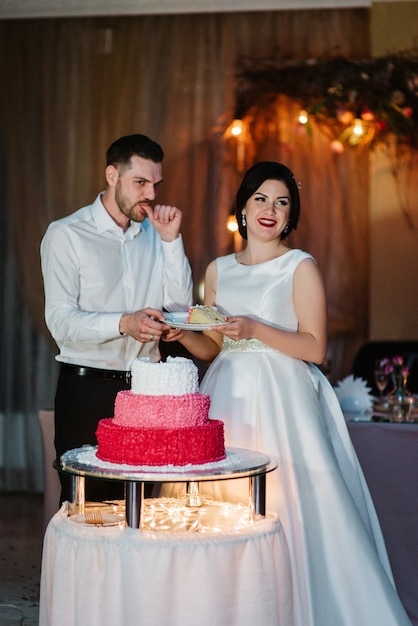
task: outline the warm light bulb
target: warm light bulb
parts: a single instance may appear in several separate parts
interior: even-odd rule
[[[231,131],[230,131],[233,136],[237,136],[243,133],[243,124],[242,120],[233,120],[231,127]]]
[[[364,134],[364,130],[362,120],[360,119],[355,119],[354,124],[353,133],[358,136],[362,136]]]
[[[305,124],[308,122],[309,118],[308,113],[304,110],[302,110],[299,114],[299,121],[301,124]]]
[[[234,233],[238,231],[238,225],[236,219],[234,215],[230,215],[227,222],[227,229],[232,233]]]
[[[204,301],[205,283],[204,279],[203,279],[199,282],[198,289],[198,294],[199,300],[202,304]]]

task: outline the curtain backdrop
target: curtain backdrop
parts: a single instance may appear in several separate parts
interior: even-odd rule
[[[239,180],[233,146],[222,137],[234,114],[237,71],[244,58],[325,58],[338,54],[355,59],[369,57],[368,9],[313,10],[189,15],[0,21],[1,66],[0,131],[2,241],[0,277],[2,290],[0,462],[2,466],[0,489],[38,489],[43,479],[38,478],[41,454],[37,411],[52,403],[55,389],[55,349],[43,322],[43,293],[39,259],[39,243],[48,223],[90,202],[104,186],[105,150],[112,141],[123,134],[143,132],[161,143],[165,151],[164,180],[159,200],[179,205],[184,211],[183,233],[186,250],[192,265],[196,290],[210,259],[233,250],[234,240],[225,227]],[[330,305],[331,346],[344,338],[334,362],[338,376],[351,360],[352,347],[364,337],[367,324],[367,243],[368,183],[366,157],[353,153],[338,161],[324,146],[295,137],[291,119],[294,104],[280,98],[272,111],[260,112],[255,122],[262,127],[268,118],[270,126],[264,144],[255,142],[255,158],[278,158],[291,165],[302,184],[302,221],[291,243],[313,252],[324,273]],[[14,471],[15,450],[19,450],[19,472]],[[287,139],[283,140],[284,124],[288,124]]]

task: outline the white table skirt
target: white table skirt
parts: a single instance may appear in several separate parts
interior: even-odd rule
[[[258,624],[265,626],[289,626],[292,622],[291,580],[287,546],[283,529],[277,517],[269,515],[249,528],[217,534],[150,532],[118,527],[91,527],[76,523],[67,517],[64,506],[50,521],[44,539],[41,580],[40,607],[40,626],[251,626]]]

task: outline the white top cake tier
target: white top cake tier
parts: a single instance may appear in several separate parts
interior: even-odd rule
[[[166,362],[152,363],[149,358],[140,358],[135,360],[131,369],[131,389],[134,394],[149,395],[175,395],[179,396],[198,392],[199,384],[197,367],[192,360],[182,357],[172,357],[168,356]]]

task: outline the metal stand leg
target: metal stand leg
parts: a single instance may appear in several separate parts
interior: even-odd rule
[[[257,515],[265,516],[266,512],[266,473],[250,477],[250,492],[253,506],[254,514]]]
[[[140,528],[142,507],[144,495],[144,483],[140,482],[126,481],[126,521],[128,526],[134,528]]]
[[[71,507],[75,513],[84,514],[85,506],[85,480],[84,476],[76,475],[71,475]]]
[[[202,498],[199,492],[199,483],[195,481],[190,481],[192,482],[187,482],[187,488],[186,486],[187,494],[187,506],[194,507],[198,507],[202,506]]]

